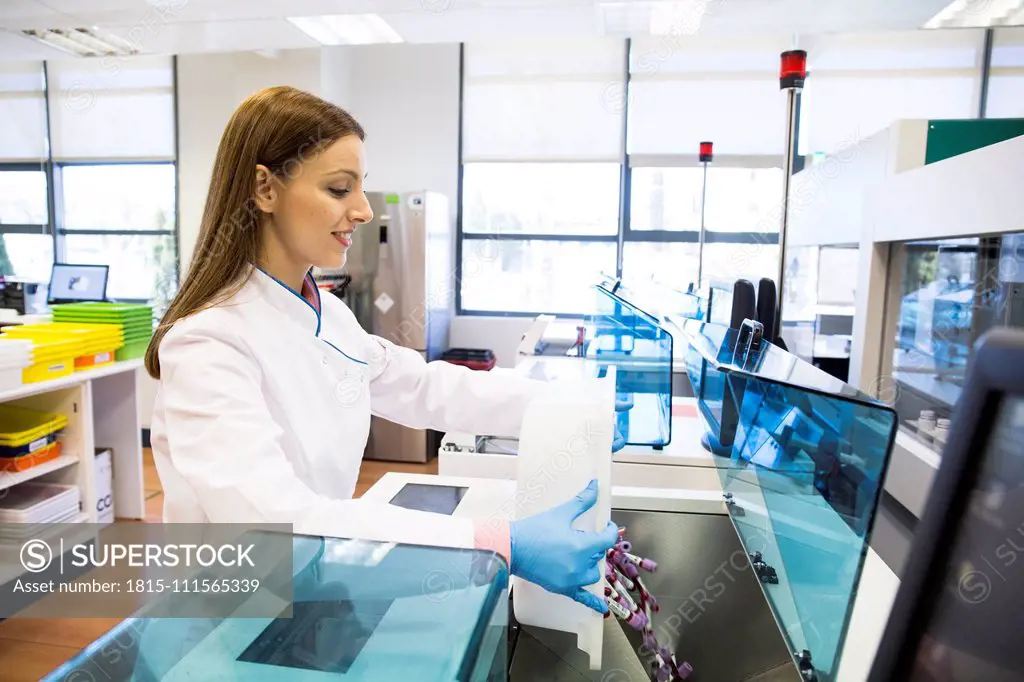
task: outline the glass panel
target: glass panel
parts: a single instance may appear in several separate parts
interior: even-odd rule
[[[612,242],[533,241],[479,239],[465,239],[463,243],[461,280],[463,309],[520,312],[585,313],[594,310],[592,284],[600,279],[601,272],[615,272],[616,243]]]
[[[295,575],[290,618],[167,618],[154,615],[187,607],[187,600],[202,600],[201,593],[175,594],[116,627],[44,679],[50,681],[78,678],[127,682],[133,680],[240,679],[287,681],[317,679],[359,680],[406,679],[410,670],[416,670],[415,679],[430,682],[507,680],[508,570],[504,562],[491,553],[305,536],[294,537]]]
[[[463,231],[467,234],[612,235],[618,234],[620,167],[618,163],[470,163],[463,167]]]
[[[662,446],[671,441],[671,414],[673,337],[658,324],[655,317],[605,288],[597,286],[596,313],[585,320],[590,336],[586,351],[587,357],[616,366],[616,394],[617,428],[628,444]]]
[[[686,291],[691,283],[696,283],[698,263],[698,244],[690,242],[641,242],[627,241],[623,247],[623,283],[630,287],[658,284]]]
[[[54,258],[54,244],[52,235],[14,234],[5,234],[0,236],[0,274],[17,277],[28,281],[44,283],[50,280]]]
[[[102,230],[173,230],[175,226],[175,164],[116,164],[112,165],[67,166],[62,169],[64,228],[71,230],[85,229]]]
[[[0,171],[0,225],[48,225],[47,187],[46,176],[43,171],[30,170],[24,171]]]
[[[705,224],[707,231],[732,233],[741,232],[778,233],[781,210],[782,184],[783,171],[779,168],[712,168],[708,168]],[[666,168],[656,167],[632,168],[631,228],[635,231],[665,230],[672,231],[699,231],[704,171],[701,167]],[[769,240],[777,243],[777,236]]]
[[[141,299],[153,302],[156,308],[160,308],[172,298],[177,286],[176,277],[176,255],[173,235],[146,236],[142,235],[71,235],[65,237],[66,262],[81,264],[104,264],[110,266],[107,294],[110,299]]]
[[[848,623],[896,430],[896,415],[892,409],[770,343],[751,350],[739,341],[739,331],[691,320],[684,329],[690,344],[686,366],[706,428],[708,445],[719,455],[730,459],[730,467],[718,467],[724,491],[733,495],[729,513],[763,583],[764,591],[793,652],[810,651],[814,668],[826,679],[831,679],[838,668],[843,634]]]
[[[893,268],[901,298],[894,324],[896,331],[893,358],[893,376],[896,381],[895,405],[905,430],[936,450],[943,447],[952,410],[960,394],[966,368],[971,359],[976,341],[988,330],[997,326],[1024,327],[1024,232],[989,237],[912,242],[898,246]]]

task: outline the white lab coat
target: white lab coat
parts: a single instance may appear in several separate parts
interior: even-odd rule
[[[352,499],[370,426],[371,413],[411,427],[517,436],[526,405],[546,384],[522,378],[510,370],[478,372],[444,362],[425,363],[419,353],[366,333],[346,305],[334,296],[322,296],[320,315],[303,297],[257,268],[248,282],[234,298],[178,321],[163,339],[160,349],[161,376],[151,427],[154,458],[164,489],[164,522],[224,522],[289,523],[300,533],[458,547],[473,547],[473,521]]]

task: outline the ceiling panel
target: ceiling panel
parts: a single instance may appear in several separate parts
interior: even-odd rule
[[[451,42],[522,38],[591,37],[601,35],[597,13],[590,6],[578,6],[516,9],[510,8],[482,9],[462,9],[458,6],[443,14],[432,14],[424,11],[381,15],[407,42]]]
[[[0,0],[0,26],[8,29],[73,27],[85,24],[136,38],[144,50],[162,53],[273,49],[316,46],[315,42],[283,19],[287,16],[379,12],[408,43],[496,40],[506,38],[640,37],[647,33],[652,8],[665,0],[41,0]],[[917,29],[945,5],[949,0],[703,0],[707,9],[699,24],[699,36],[786,36],[827,33]],[[28,59],[39,52],[32,43],[15,35],[4,38],[8,53],[23,45]],[[690,31],[679,25],[671,40]]]
[[[51,19],[60,16],[58,13],[36,2],[25,0],[0,0],[0,28],[10,28],[14,29],[22,27],[24,23],[29,23]]]
[[[152,28],[137,26],[107,27],[108,30],[138,45],[141,52],[149,54],[160,54],[241,51],[254,51],[266,49],[288,49],[317,47],[321,45],[284,20],[279,19],[203,22],[183,24],[164,24]]]

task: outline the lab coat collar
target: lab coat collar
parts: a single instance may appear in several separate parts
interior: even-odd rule
[[[306,280],[310,283],[316,299],[315,307],[298,292],[263,270],[256,265],[250,281],[258,296],[267,302],[274,308],[299,324],[308,327],[318,338],[321,330],[321,315],[322,307],[320,299],[320,292],[312,275],[312,269],[306,275]]]

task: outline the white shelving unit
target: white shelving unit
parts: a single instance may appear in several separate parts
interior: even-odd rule
[[[97,448],[112,450],[114,493],[116,518],[139,519],[145,518],[145,509],[139,390],[143,364],[142,359],[133,359],[46,382],[30,383],[0,393],[0,403],[65,414],[70,421],[61,436],[62,453],[59,458],[21,472],[0,472],[0,500],[9,488],[29,480],[37,480],[76,485],[89,523],[97,523],[95,470],[94,459]]]

